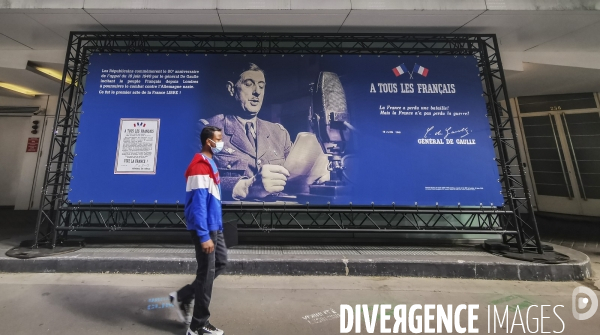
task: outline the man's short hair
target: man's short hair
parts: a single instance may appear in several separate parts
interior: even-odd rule
[[[210,125],[206,126],[202,129],[200,137],[201,141],[201,145],[203,146],[205,145],[207,140],[213,138],[215,132],[220,132],[223,130],[222,129],[215,126],[211,126]]]
[[[242,68],[241,67],[241,71],[239,71],[238,76],[239,74],[238,82],[241,78],[242,73],[246,72],[247,71],[259,71],[263,73],[264,76],[265,74],[264,70],[260,68],[260,67],[253,63],[247,63],[249,64]]]

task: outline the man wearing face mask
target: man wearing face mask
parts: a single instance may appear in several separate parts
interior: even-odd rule
[[[221,202],[221,189],[219,172],[213,159],[223,148],[223,137],[221,128],[211,126],[203,127],[201,135],[202,152],[196,154],[186,171],[186,200],[184,210],[187,226],[195,246],[196,259],[198,267],[196,277],[193,283],[185,286],[178,291],[170,293],[170,300],[183,322],[190,324],[186,335],[196,335],[203,334],[222,335],[223,331],[215,327],[208,321],[210,316],[209,307],[211,301],[213,280],[224,271],[227,263],[227,251],[222,231],[223,231]],[[194,298],[195,302],[192,314],[190,309]]]
[[[236,110],[230,114],[220,114],[208,119],[199,120],[205,125],[209,124],[223,128],[223,136],[224,148],[220,153],[216,154],[214,159],[221,172],[221,182],[224,200],[249,200],[262,199],[267,196],[284,191],[289,173],[283,166],[292,145],[288,131],[280,124],[271,122],[257,118],[265,96],[266,81],[264,71],[251,62],[248,67],[243,69],[236,80],[227,82],[227,91],[230,97],[236,101]]]

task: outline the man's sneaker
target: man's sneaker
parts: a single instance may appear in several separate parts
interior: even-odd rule
[[[223,335],[224,331],[217,328],[208,322],[205,326],[194,331],[189,328],[188,329],[186,335]]]
[[[207,322],[205,326],[199,329],[195,330],[188,328],[186,335],[221,335],[225,334],[222,330],[210,324],[210,322]]]
[[[202,329],[209,332],[208,334],[215,335],[223,335],[224,333],[224,331],[215,327],[209,322],[207,322],[207,323]]]
[[[169,294],[170,302],[176,307],[176,311],[182,322],[188,325],[191,323],[192,317],[193,300],[187,303],[178,299],[177,292],[173,292]]]

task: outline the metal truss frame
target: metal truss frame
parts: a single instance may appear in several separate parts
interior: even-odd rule
[[[124,231],[160,231],[185,229],[182,205],[169,205],[139,206],[135,204],[73,204],[68,199],[73,161],[75,157],[74,146],[77,140],[89,58],[92,53],[186,53],[251,54],[344,54],[471,56],[477,59],[499,174],[504,200],[503,204],[481,204],[479,208],[441,207],[351,206],[307,206],[223,205],[224,217],[238,221],[239,230],[286,231],[308,231],[413,232],[502,234],[504,242],[514,245],[521,251],[543,252],[521,160],[510,106],[508,96],[496,35],[462,34],[262,34],[224,33],[206,34],[198,33],[71,32],[69,39],[57,111],[35,231],[35,247],[42,245],[53,247],[70,231],[85,230]]]

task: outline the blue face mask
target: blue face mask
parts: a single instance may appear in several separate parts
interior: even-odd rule
[[[212,150],[213,154],[217,154],[222,151],[222,150],[224,146],[224,142],[223,141],[217,142],[212,141],[214,140],[209,139],[211,142],[215,143],[216,146],[215,147],[211,147],[211,152]]]

